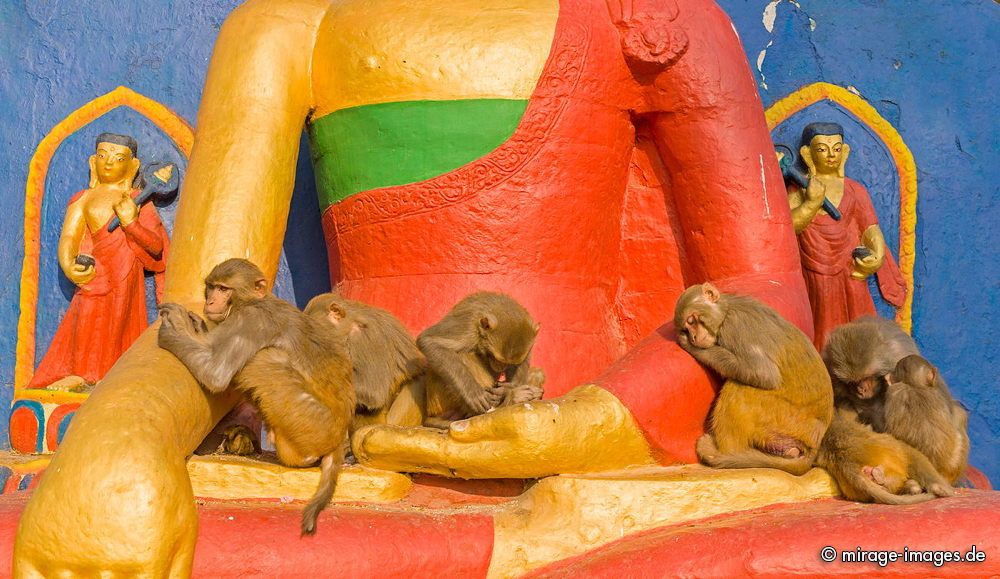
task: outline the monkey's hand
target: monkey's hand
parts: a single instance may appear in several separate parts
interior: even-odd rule
[[[747,385],[767,390],[773,390],[781,384],[781,375],[778,366],[758,348],[753,348],[743,353],[743,358],[738,357],[728,349],[720,346],[713,346],[709,348],[702,348],[692,347],[688,350],[698,361],[714,370],[724,378],[731,379]]]
[[[592,472],[622,468],[632,465],[654,464],[648,444],[628,411],[613,394],[595,385],[583,385],[560,397],[548,400],[538,400],[500,408],[488,414],[454,422],[448,431],[428,428],[379,425],[360,428],[352,439],[354,454],[363,465],[403,472],[425,472],[451,477],[474,478],[538,478],[564,472]]]
[[[540,385],[527,384],[507,386],[505,389],[505,394],[500,406],[506,406],[525,403],[535,400],[540,400],[544,394],[543,389]]]
[[[477,387],[464,389],[462,392],[463,399],[465,403],[472,412],[476,414],[482,414],[487,412],[500,405],[504,398],[506,388],[494,386],[486,389]]]
[[[158,312],[162,320],[161,329],[161,336],[165,328],[169,331],[173,331],[179,334],[196,335],[207,333],[207,326],[203,320],[196,314],[176,303],[163,303],[158,306]]]

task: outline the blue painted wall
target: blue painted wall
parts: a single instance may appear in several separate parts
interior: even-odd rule
[[[996,95],[1000,90],[995,56],[1000,48],[1000,5],[984,0],[938,2],[830,0],[719,0],[734,21],[755,72],[765,107],[805,85],[821,81],[852,88],[894,125],[914,154],[919,173],[919,185],[914,333],[925,354],[940,366],[957,396],[969,408],[974,464],[1000,482],[1000,397],[995,395],[1000,306],[1000,270],[995,259],[1000,238],[996,158],[999,148]],[[38,143],[56,123],[82,104],[122,84],[168,106],[193,125],[207,63],[219,26],[239,0],[166,0],[138,3],[33,1],[0,4],[0,187],[0,348],[0,408],[8,409],[13,379],[19,284],[23,251],[23,202],[28,163]],[[86,161],[94,135],[106,129],[139,137],[141,158],[182,158],[166,137],[136,113],[119,108],[64,142],[52,164],[43,214],[43,256],[52,256],[66,199],[87,183]],[[847,174],[867,185],[892,248],[898,248],[898,182],[886,149],[861,125],[836,107],[821,104],[795,116],[775,131],[776,140],[793,141],[804,122],[822,118],[842,121],[854,149]],[[277,293],[301,304],[329,286],[311,169],[302,157],[291,219],[307,224],[288,236]],[[46,306],[38,321],[39,357],[68,302],[68,288],[54,261],[42,264],[39,300]],[[165,221],[172,224],[172,209],[164,210]]]

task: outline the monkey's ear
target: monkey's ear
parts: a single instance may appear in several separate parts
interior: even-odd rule
[[[346,316],[346,310],[339,304],[335,302],[331,302],[329,309],[329,314],[332,320],[334,319],[338,321],[342,319]]]
[[[255,293],[259,296],[257,297],[263,298],[267,293],[267,281],[263,278],[259,278],[255,283]]]
[[[540,323],[537,323],[537,322],[533,324],[533,332],[537,335],[540,329]]]
[[[497,323],[496,317],[491,314],[486,314],[480,318],[479,323],[481,330],[491,330],[496,327]]]
[[[704,297],[711,303],[716,303],[720,298],[720,291],[712,284],[707,282],[702,285],[702,292]]]

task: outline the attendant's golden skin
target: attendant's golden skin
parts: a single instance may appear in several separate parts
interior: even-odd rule
[[[453,0],[444,11],[434,0],[399,3],[386,0],[251,0],[232,13],[219,33],[197,119],[197,133],[175,221],[164,299],[200,311],[204,278],[214,265],[236,255],[258,263],[270,278],[275,275],[285,231],[304,121],[347,106],[414,99],[527,98],[541,73],[550,48],[558,10],[557,0]],[[176,358],[156,347],[155,324],[123,356],[80,410],[22,516],[15,545],[14,576],[23,577],[94,574],[185,577],[190,573],[198,523],[185,459],[236,401],[231,395],[208,396]],[[457,424],[450,433],[426,430],[402,440],[386,427],[365,429],[354,446],[358,455],[388,469],[408,466],[376,457],[409,455],[427,471],[471,477],[539,477],[561,472],[590,472],[652,462],[647,443],[624,406],[608,392],[589,385],[569,393],[573,411],[559,410],[560,401],[537,402],[535,413],[512,407]],[[599,449],[590,438],[595,427],[603,432]],[[392,15],[393,26],[384,28],[379,14]],[[476,45],[475,54],[454,47]]]
[[[789,198],[793,224],[797,233],[803,231],[822,210],[824,196],[835,206],[839,206],[844,194],[845,164],[850,154],[850,148],[843,140],[842,135],[815,135],[809,145],[800,148],[800,155],[809,169],[810,181],[807,189],[790,193]],[[870,254],[862,258],[854,258],[852,277],[856,279],[864,279],[877,271],[882,265],[885,258],[886,246],[883,235],[878,225],[870,225],[863,233],[859,243],[870,250]]]

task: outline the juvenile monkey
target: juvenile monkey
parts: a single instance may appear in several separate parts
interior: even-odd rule
[[[938,497],[954,495],[952,488],[924,455],[912,447],[890,435],[874,432],[869,426],[861,424],[852,410],[841,408],[836,413],[822,442],[816,461],[817,465],[824,467],[837,482],[842,494],[850,500],[898,505],[919,503]]]
[[[544,373],[539,369],[530,367],[530,354],[539,327],[524,308],[511,297],[500,293],[478,292],[463,298],[443,319],[420,334],[416,343],[427,359],[428,369],[425,380],[427,417],[424,425],[447,429],[451,422],[484,413],[499,406],[521,403],[541,398]]]
[[[958,402],[951,398],[947,387],[936,368],[920,355],[910,355],[900,360],[890,374],[886,376],[886,388],[884,406],[884,431],[922,452],[949,482],[953,483],[965,472],[969,450],[969,439],[967,433],[967,413]]]
[[[394,315],[383,309],[345,298],[335,293],[326,293],[315,297],[309,302],[304,311],[306,315],[327,320],[337,328],[346,328],[348,351],[353,367],[353,382],[357,404],[353,429],[365,424],[421,425],[422,417],[419,406],[423,396],[423,384],[419,379],[427,364],[412,335]],[[399,395],[406,388],[406,393]]]
[[[226,428],[223,433],[223,440],[219,447],[220,451],[226,454],[241,456],[247,456],[255,453],[259,451],[259,444],[256,436],[250,428],[242,424],[233,424]]]
[[[303,511],[301,534],[314,534],[317,515],[331,500],[344,455],[346,438],[355,405],[346,341],[343,330],[329,324],[322,318],[307,316],[290,304],[269,294],[263,273],[251,262],[241,259],[230,259],[216,266],[205,280],[205,316],[217,326],[209,331],[199,317],[178,304],[166,303],[159,306],[162,322],[158,337],[160,346],[174,354],[209,392],[221,392],[231,384],[256,405],[270,428],[279,461],[289,467],[307,467],[319,462],[321,474],[317,491]]]
[[[772,467],[800,476],[811,467],[833,412],[833,398],[829,378],[819,354],[804,334],[769,307],[749,297],[723,294],[711,283],[690,287],[682,293],[676,305],[674,321],[680,345],[700,362],[727,379],[716,401],[711,417],[710,431],[698,440],[696,450],[702,462],[717,468]]]
[[[861,422],[870,425],[878,432],[886,432],[884,419],[885,383],[884,377],[894,369],[898,361],[907,356],[919,353],[915,342],[895,322],[872,316],[865,316],[855,321],[838,327],[832,331],[823,350],[823,356],[832,380],[836,405],[856,411]]]

